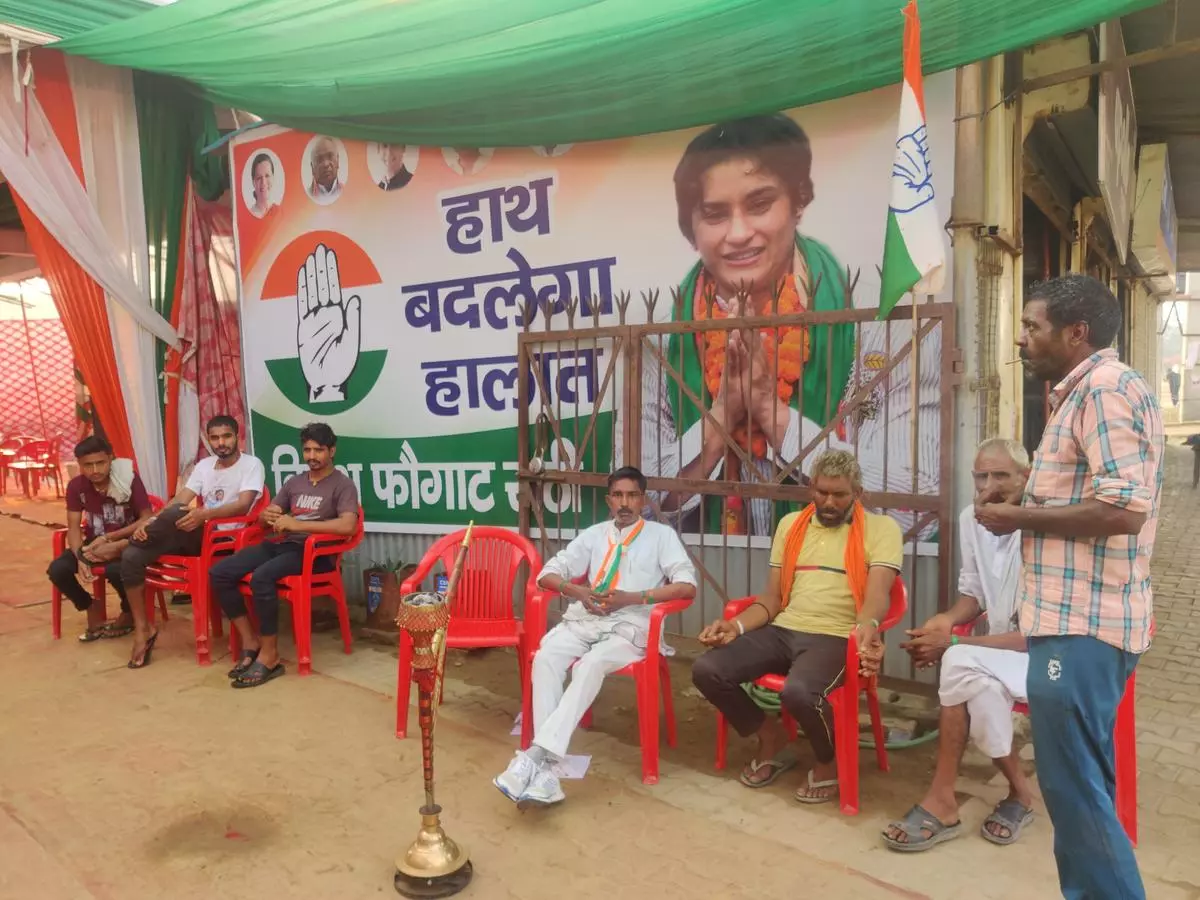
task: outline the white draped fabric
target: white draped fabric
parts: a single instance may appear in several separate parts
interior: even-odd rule
[[[0,65],[0,171],[52,235],[117,304],[123,307],[143,327],[167,343],[175,345],[178,337],[170,324],[152,308],[108,239],[102,220],[86,193],[36,99],[36,89],[24,93],[25,101],[19,102],[14,98],[12,72]],[[26,117],[28,121],[28,154],[26,154]]]
[[[85,191],[36,98],[36,86],[14,97],[12,71],[0,65],[0,171],[54,238],[105,291],[117,365],[139,468],[149,491],[162,495],[166,487],[161,421],[158,410],[154,353],[154,336],[174,346],[179,338],[168,322],[152,308],[146,288],[147,255],[137,126],[130,73],[88,62],[69,61],[85,174],[89,191]]]
[[[75,102],[81,154],[88,195],[108,237],[112,255],[138,290],[137,300],[143,311],[156,315],[149,300],[149,264],[138,130],[131,72],[127,69],[106,66],[76,57],[65,58]],[[156,379],[155,337],[105,285],[114,352],[132,438],[143,481],[150,493],[165,497],[174,490],[174,478],[167,478],[159,401]]]

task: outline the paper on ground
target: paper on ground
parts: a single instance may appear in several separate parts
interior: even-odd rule
[[[568,779],[580,779],[584,778],[590,766],[591,755],[567,755],[564,760],[553,765],[552,770],[557,777]],[[520,736],[522,721],[522,713],[518,713],[510,732],[510,736]]]
[[[590,765],[591,755],[567,755],[563,760],[553,765],[552,770],[555,775],[561,779],[582,779],[586,774]]]

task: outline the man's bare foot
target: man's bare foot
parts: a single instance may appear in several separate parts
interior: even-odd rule
[[[918,805],[945,825],[951,827],[959,823],[959,810],[956,798],[952,793],[947,797],[930,792],[926,795]],[[889,839],[898,843],[908,843],[908,835],[895,824],[891,824],[884,833]],[[921,834],[927,839],[933,835],[929,828],[923,828]]]
[[[768,719],[758,733],[758,748],[752,761],[758,764],[757,768],[748,763],[743,770],[741,780],[750,786],[760,786],[770,781],[780,773],[783,761],[778,758],[789,742],[789,735],[778,720]],[[790,761],[785,767],[789,768],[795,761]],[[767,764],[772,762],[779,763],[775,765]]]
[[[832,799],[838,792],[838,778],[836,760],[825,763],[816,763],[809,772],[805,783],[796,791],[795,800],[806,803],[821,803]]]

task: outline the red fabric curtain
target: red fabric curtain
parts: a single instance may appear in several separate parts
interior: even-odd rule
[[[242,398],[240,344],[231,212],[227,205],[203,200],[189,183],[185,215],[179,289],[171,320],[180,335],[181,350],[169,349],[164,367],[167,380],[166,393],[167,462],[170,472],[177,473],[181,462],[193,462],[201,447],[179,447],[179,382],[188,382],[197,393],[200,424],[221,413],[246,423],[245,405]]]
[[[117,456],[134,459],[133,445],[114,356],[105,295],[101,288],[65,250],[14,191],[14,198],[31,248],[48,283],[80,370],[91,394],[93,405]],[[74,97],[62,55],[56,51],[37,50],[34,54],[37,98],[76,173],[83,183],[82,163]]]

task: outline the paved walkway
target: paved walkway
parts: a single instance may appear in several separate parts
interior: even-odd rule
[[[415,834],[420,791],[418,742],[393,739],[395,659],[390,650],[359,644],[347,658],[332,635],[316,636],[313,678],[287,677],[259,691],[231,692],[225,684],[225,659],[200,670],[190,650],[190,622],[171,619],[147,672],[128,672],[126,642],[75,645],[76,615],[65,612],[67,640],[52,643],[43,599],[47,530],[0,515],[0,540],[9,561],[0,589],[0,717],[5,726],[0,763],[0,900],[193,898],[262,894],[351,899],[391,895],[392,857]],[[488,783],[515,746],[508,732],[517,708],[515,660],[505,652],[453,656],[440,725],[438,773],[447,829],[471,848],[478,874],[466,897],[530,900],[557,897],[789,899],[802,894],[851,898],[1057,898],[1049,824],[1043,815],[1014,848],[995,848],[973,833],[1003,791],[984,760],[971,758],[959,783],[966,837],[913,858],[889,853],[879,844],[879,829],[920,796],[932,764],[932,746],[892,753],[892,772],[881,773],[863,756],[863,814],[849,819],[830,807],[802,809],[790,799],[804,766],[768,789],[751,792],[712,768],[713,715],[689,688],[686,665],[673,663],[681,746],[665,752],[660,785],[642,786],[632,691],[628,681],[605,685],[592,732],[580,734],[571,750],[594,756],[587,779],[567,783],[568,803],[544,815],[520,815]],[[1171,450],[1155,571],[1159,637],[1138,673],[1142,838],[1138,853],[1151,900],[1200,899],[1200,615],[1191,586],[1200,569],[1200,493],[1190,489],[1191,453],[1174,446]],[[734,740],[730,760],[742,760],[748,745]]]

